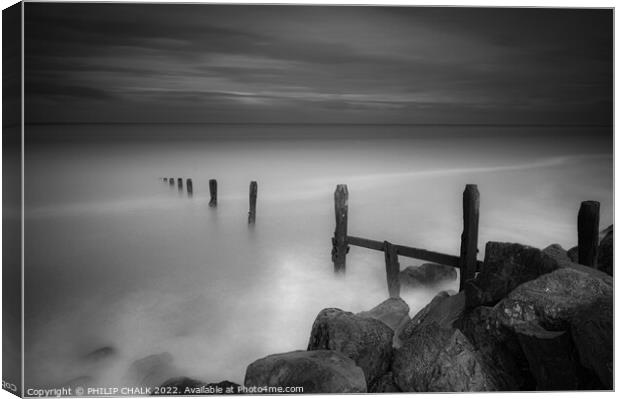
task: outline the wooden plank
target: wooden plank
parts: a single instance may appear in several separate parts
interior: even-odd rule
[[[345,273],[346,269],[346,255],[348,251],[347,233],[348,211],[348,190],[347,185],[341,184],[336,187],[334,195],[335,218],[336,224],[334,235],[332,239],[332,260],[334,264],[334,272],[339,273]]]
[[[255,224],[256,218],[256,211],[257,189],[257,182],[255,181],[251,181],[250,185],[249,194],[249,206],[248,223],[251,224]]]
[[[398,255],[416,259],[418,259],[450,266],[458,268],[460,266],[459,257],[451,255],[401,245],[394,245],[397,249]],[[384,249],[384,243],[379,241],[353,236],[347,236],[347,244],[374,250],[383,251]]]
[[[479,209],[480,201],[479,192],[476,184],[467,184],[463,194],[463,232],[461,236],[460,264],[460,290],[463,290],[465,282],[475,277],[477,267],[478,239],[479,215]]]
[[[397,246],[396,246],[386,241],[384,243],[384,252],[386,268],[386,273],[389,297],[392,298],[396,298],[400,297],[400,279],[399,281],[400,266],[398,260]]]
[[[590,267],[597,268],[597,263],[599,239],[599,219],[600,203],[596,201],[584,201],[581,204],[578,214],[578,259],[579,263]]]

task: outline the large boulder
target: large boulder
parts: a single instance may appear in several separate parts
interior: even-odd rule
[[[512,243],[488,242],[486,246],[484,264],[481,271],[474,279],[467,281],[465,288],[467,299],[467,307],[471,308],[482,305],[491,306],[498,302],[519,285],[557,269],[557,262],[536,248]]]
[[[402,270],[399,275],[400,281],[403,286],[414,287],[429,286],[433,286],[443,282],[456,280],[457,276],[456,268],[445,265],[430,263],[426,263],[419,266],[410,266]]]
[[[597,269],[602,271],[610,275],[613,275],[613,224],[603,231],[604,235],[599,245],[598,252],[597,265]]]
[[[165,353],[151,355],[133,362],[130,367],[126,377],[126,385],[131,386],[150,387],[159,386],[168,379],[179,375],[179,372],[173,364],[173,358],[170,353],[164,352]]]
[[[571,268],[561,268],[555,271],[523,284],[516,288],[504,299],[496,305],[494,310],[499,320],[505,327],[512,328],[518,324],[536,322],[544,328],[553,331],[560,331],[568,329],[571,321],[580,310],[600,300],[611,298],[613,294],[613,287],[602,279],[587,273]]]
[[[364,372],[368,386],[372,386],[377,379],[388,372],[392,357],[393,330],[384,323],[373,318],[361,317],[350,312],[346,312],[335,308],[329,308],[321,311],[317,316],[314,322],[308,346],[308,351],[324,349],[339,351],[354,361]]]
[[[459,329],[443,329],[436,323],[428,323],[416,329],[415,334],[403,343],[402,347],[396,350],[392,367],[395,383],[403,392],[445,392],[486,391],[499,390],[503,388],[495,377],[493,368],[486,364],[484,359]]]
[[[410,308],[404,300],[400,298],[390,298],[368,311],[364,311],[357,314],[360,317],[376,319],[384,323],[393,330],[396,331],[403,323],[408,321]]]
[[[544,249],[543,248],[543,253],[554,260],[557,264],[557,268],[568,268],[576,270],[601,279],[610,285],[613,285],[613,280],[611,276],[599,270],[574,262],[567,252],[558,244],[553,244]]]
[[[312,351],[297,351],[267,356],[252,363],[247,368],[244,383],[245,388],[260,387],[303,387],[303,393],[358,393],[367,391],[365,377],[362,369],[357,366],[354,361],[337,351],[327,350],[316,350]]]
[[[603,389],[613,389],[613,302],[611,296],[594,302],[589,306],[584,307],[571,318],[571,334],[578,353],[581,364],[597,376]]]
[[[450,295],[446,292],[442,291],[434,297],[432,301],[422,309],[407,323],[403,327],[399,333],[398,337],[401,342],[405,341],[415,334],[415,330],[426,324],[435,323],[439,325],[439,327],[447,329],[452,328],[454,322],[460,318],[465,310],[465,293],[461,292],[455,295]]]
[[[388,373],[382,376],[377,380],[373,386],[369,388],[369,393],[383,393],[402,392],[399,388],[394,381],[394,377],[392,372],[388,372]]]
[[[580,388],[581,379],[580,374],[580,366],[577,359],[577,354],[568,332],[564,331],[548,331],[536,323],[527,323],[516,326],[515,330],[522,349],[529,363],[529,368],[536,382],[536,390],[546,391],[553,390],[575,390]]]

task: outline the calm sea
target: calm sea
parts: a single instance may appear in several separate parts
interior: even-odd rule
[[[601,201],[601,228],[612,223],[613,169],[611,128],[351,126],[85,125],[27,126],[25,186],[26,386],[56,385],[87,375],[102,386],[120,384],[133,360],[161,352],[171,353],[179,374],[211,382],[226,379],[241,383],[248,363],[269,354],[306,348],[313,319],[323,307],[337,307],[354,312],[369,309],[388,297],[382,253],[351,247],[345,279],[334,279],[330,253],[334,225],[333,192],[337,183],[349,184],[349,234],[458,255],[462,223],[461,196],[466,183],[477,183],[481,194],[480,259],[487,241],[508,241],[543,247],[556,242],[568,249],[576,244],[576,215],[581,200]],[[103,367],[88,366],[82,356],[103,346],[115,347],[119,355]],[[192,177],[195,195],[191,198],[160,181],[159,177]],[[437,290],[404,291],[412,315],[431,299]],[[247,228],[249,181],[259,182],[256,227]],[[218,179],[219,207],[209,209],[208,180]],[[423,262],[401,258],[401,268]],[[455,289],[457,282],[439,288]]]

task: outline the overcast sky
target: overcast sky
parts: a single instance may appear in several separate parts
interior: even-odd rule
[[[588,10],[336,7],[109,4],[53,4],[25,3],[26,32],[25,62],[26,84],[26,122],[160,122],[385,123],[578,124],[612,125],[612,10]]]

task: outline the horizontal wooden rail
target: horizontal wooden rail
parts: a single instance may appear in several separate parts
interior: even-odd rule
[[[427,261],[449,266],[460,268],[460,258],[456,256],[439,253],[422,249],[399,245],[394,245],[398,255]],[[364,238],[353,236],[347,236],[347,244],[379,251],[384,251],[384,242]],[[483,262],[477,261],[477,269],[480,270]]]

